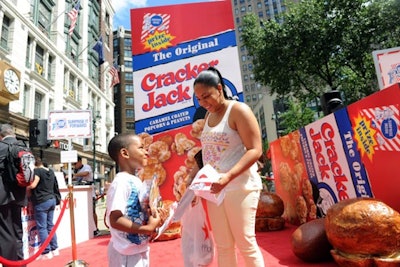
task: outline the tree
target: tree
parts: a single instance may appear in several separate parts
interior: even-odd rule
[[[315,113],[312,109],[308,108],[304,102],[298,102],[291,100],[293,101],[289,101],[289,108],[283,113],[279,115],[280,123],[284,130],[283,134],[285,135],[298,129],[314,121],[316,117]]]
[[[244,18],[242,36],[247,50],[253,59],[255,79],[270,88],[270,94],[276,93],[280,96],[292,96],[305,103],[320,97],[323,93],[332,90],[338,90],[343,94],[345,104],[349,104],[379,90],[372,55],[372,51],[398,46],[400,38],[400,25],[397,20],[400,12],[400,1],[396,0],[304,0],[297,4],[292,4],[284,14],[276,21],[259,20],[255,14],[249,14]]]

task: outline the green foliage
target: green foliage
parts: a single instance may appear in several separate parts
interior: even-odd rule
[[[296,130],[301,128],[308,124],[309,124],[315,120],[315,112],[304,104],[304,102],[298,103],[293,101],[289,101],[289,107],[287,111],[279,115],[280,124],[285,129],[283,133],[285,135]]]
[[[374,92],[379,89],[372,56],[372,51],[399,46],[400,34],[400,25],[397,20],[400,13],[400,0],[303,0],[298,4],[294,4],[279,19],[282,23],[272,20],[260,22],[256,14],[248,14],[243,21],[243,31],[242,35],[246,48],[253,59],[255,79],[269,87],[271,94],[276,93],[280,96],[293,96],[301,101],[306,103],[319,97],[325,92],[332,90],[338,90],[343,92],[345,104],[350,104]]]

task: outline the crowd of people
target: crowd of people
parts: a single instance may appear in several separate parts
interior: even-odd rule
[[[229,98],[225,86],[221,73],[215,68],[211,67],[198,75],[193,84],[194,96],[202,107],[205,124],[200,138],[202,164],[209,164],[220,174],[219,179],[211,185],[211,193],[218,194],[224,191],[225,196],[220,206],[211,201],[206,201],[208,214],[215,243],[218,267],[234,267],[238,265],[237,260],[236,249],[239,251],[248,267],[265,267],[262,254],[256,240],[255,229],[255,216],[262,186],[257,164],[262,152],[261,138],[258,123],[252,111],[246,104]],[[110,267],[150,266],[149,243],[158,233],[159,228],[167,218],[168,212],[165,208],[149,206],[149,186],[137,175],[137,171],[147,164],[148,154],[144,141],[139,135],[125,133],[113,136],[108,145],[109,156],[115,161],[118,171],[107,191],[105,224],[109,227],[111,237],[108,246],[108,263]],[[21,209],[27,202],[25,188],[8,188],[3,182],[5,173],[4,168],[4,159],[7,152],[7,143],[16,141],[12,126],[4,123],[0,131],[0,209],[0,255],[11,260],[23,259],[22,247]],[[35,220],[38,228],[40,243],[45,240],[53,226],[53,216],[57,200],[58,185],[54,174],[40,158],[36,158],[35,180],[28,188],[28,193],[34,206]],[[80,183],[93,184],[93,172],[90,165],[83,163],[79,156],[74,166],[73,181]],[[58,254],[57,236],[54,235],[49,244],[43,251],[41,257],[46,260]],[[97,235],[96,194],[93,188],[93,219],[96,225],[95,235]]]
[[[39,156],[35,156],[35,165],[32,182],[27,187],[21,187],[15,183],[11,183],[9,177],[11,174],[7,165],[10,165],[8,155],[10,152],[9,148],[11,144],[17,144],[17,140],[14,128],[11,124],[1,124],[0,127],[0,256],[8,260],[17,261],[24,259],[23,242],[22,208],[27,206],[29,201],[32,205],[34,211],[33,216],[37,227],[39,247],[45,242],[54,226],[54,213],[56,206],[60,204],[61,200],[61,196],[57,179],[54,170],[47,165]],[[90,165],[81,163],[83,158],[79,157],[74,167],[73,179],[80,182],[84,181],[88,184],[93,184],[93,174]],[[55,233],[49,243],[42,251],[37,260],[46,260],[59,255],[57,236]],[[96,194],[93,186],[93,219],[95,226],[94,236],[98,236],[100,233],[97,227],[96,202]],[[63,172],[65,177],[67,172]],[[8,267],[5,263],[3,267]]]

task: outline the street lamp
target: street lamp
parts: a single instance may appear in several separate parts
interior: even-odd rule
[[[96,125],[97,121],[101,119],[100,112],[98,111],[97,110],[96,115],[93,115],[93,119],[92,123],[93,129],[93,166],[94,182],[97,178],[97,174],[96,157]]]

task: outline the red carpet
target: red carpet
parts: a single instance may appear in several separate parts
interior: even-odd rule
[[[317,263],[312,264],[303,262],[294,255],[291,249],[291,235],[297,227],[287,224],[285,229],[281,231],[267,232],[257,232],[257,239],[264,256],[266,267],[277,267],[286,266],[303,267],[312,266],[337,267],[338,265],[332,261],[331,262]],[[177,239],[169,241],[162,241],[151,243],[151,258],[150,262],[151,267],[183,267],[183,260],[181,254],[181,239]],[[107,267],[107,247],[110,236],[107,234],[102,236],[77,244],[77,260],[83,260],[87,262],[90,267]],[[60,250],[60,255],[49,260],[35,261],[27,265],[30,267],[41,267],[46,266],[63,267],[72,260],[72,252],[71,248],[68,248]],[[239,266],[244,266],[243,261],[239,254],[238,258],[239,262]],[[217,267],[215,259],[213,263],[210,267]]]

